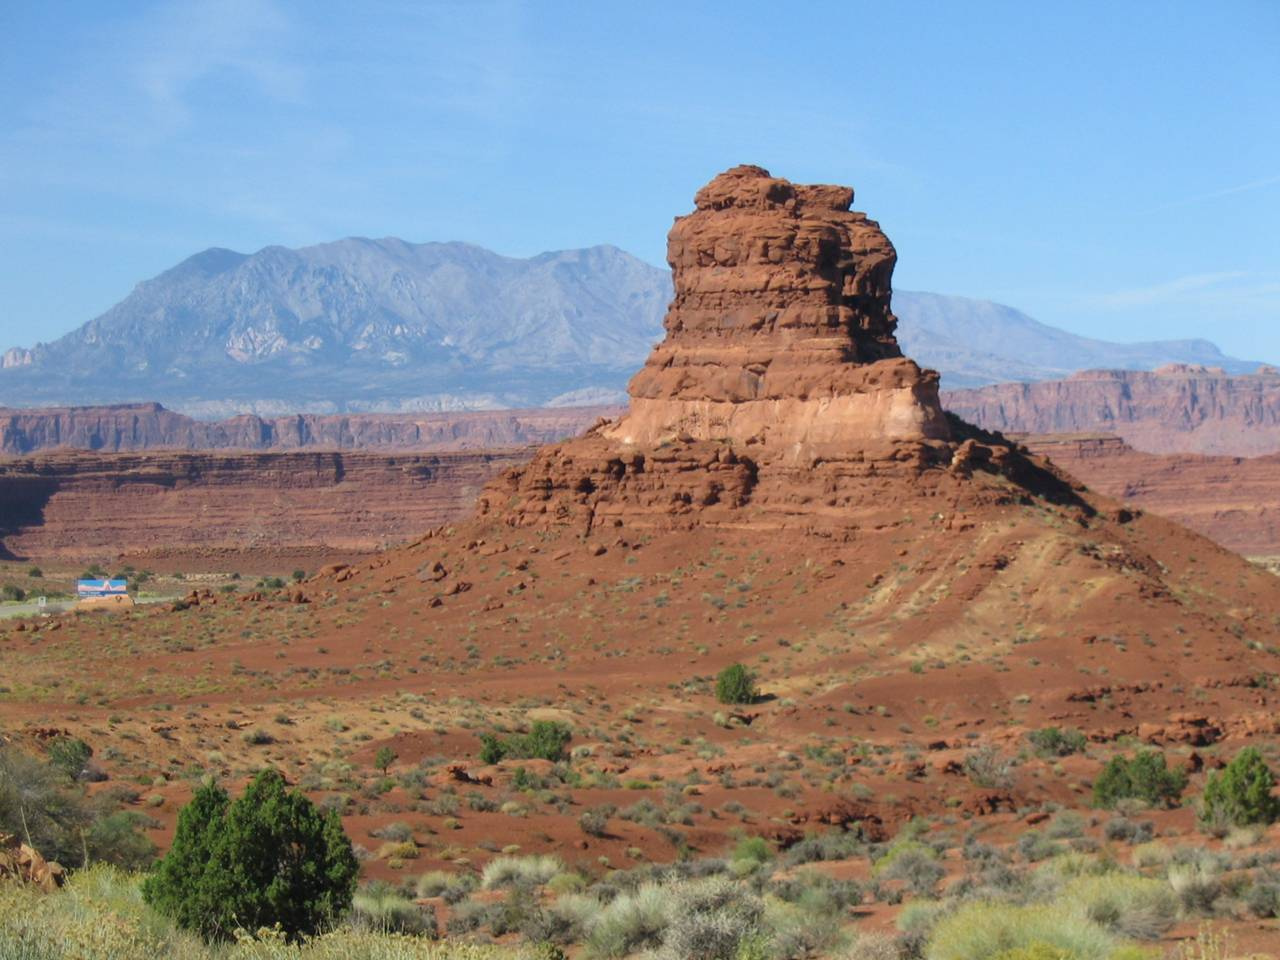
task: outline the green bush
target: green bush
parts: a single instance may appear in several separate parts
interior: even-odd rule
[[[481,761],[488,764],[497,763],[505,759],[544,759],[555,762],[566,759],[566,748],[572,737],[572,730],[567,724],[551,721],[535,721],[527,734],[517,735],[503,739],[491,734],[481,734],[482,747],[480,754]]]
[[[1246,747],[1222,771],[1209,774],[1202,800],[1200,815],[1202,823],[1210,828],[1259,824],[1271,824],[1280,818],[1280,800],[1272,794],[1276,779],[1256,747]]]
[[[59,737],[51,742],[48,749],[48,757],[51,764],[73,780],[80,779],[88,765],[93,753],[92,749],[81,739],[69,737]]]
[[[716,698],[721,704],[750,704],[755,702],[758,697],[755,675],[741,664],[735,663],[725,668],[718,674],[716,684]]]
[[[7,601],[20,601],[24,600],[26,595],[23,589],[13,584],[5,584],[0,589],[0,597]]]
[[[1093,786],[1093,801],[1096,806],[1110,808],[1123,799],[1137,799],[1153,806],[1176,803],[1186,786],[1187,778],[1183,771],[1168,769],[1163,753],[1156,751],[1143,751],[1130,758],[1114,756],[1096,779]]]
[[[1079,730],[1067,729],[1066,730],[1051,726],[1028,733],[1028,739],[1037,753],[1042,756],[1059,757],[1084,752],[1087,742],[1085,736]]]
[[[212,783],[201,787],[180,814],[173,846],[142,887],[145,899],[184,928],[196,931],[207,940],[229,939],[237,929],[255,930],[278,925],[287,936],[311,935],[350,906],[359,866],[336,814],[322,815],[302,793],[287,790],[282,776],[270,768],[256,775],[240,798],[231,803],[226,792]]]
[[[105,862],[132,870],[145,869],[155,860],[156,846],[143,831],[147,818],[135,811],[119,810],[94,822],[83,837],[84,850],[92,862]]]

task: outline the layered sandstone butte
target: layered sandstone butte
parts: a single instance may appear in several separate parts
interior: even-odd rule
[[[1197,453],[1209,455],[1256,456],[1280,452],[1280,371],[1268,366],[1248,375],[1229,375],[1219,368],[1174,363],[1153,371],[1094,370],[1081,372],[1064,380],[1005,384],[945,392],[944,404],[948,410],[986,429],[1031,434],[1106,433],[1118,436],[1135,449],[1151,453]]]
[[[695,212],[677,219],[667,243],[676,294],[665,319],[666,336],[630,384],[631,412],[604,434],[629,446],[652,447],[681,437],[763,447],[772,456],[811,459],[880,439],[945,439],[949,433],[937,398],[937,377],[902,356],[894,336],[896,320],[890,309],[891,280],[896,251],[877,223],[849,209],[855,193],[849,187],[793,184],[754,166],[739,166],[715,178],[695,195]]]
[[[696,194],[694,213],[677,219],[668,239],[675,294],[664,323],[668,334],[630,384],[631,411],[571,442],[541,450],[528,467],[512,472],[481,499],[481,515],[501,516],[514,525],[561,523],[590,528],[624,523],[648,527],[720,523],[850,529],[878,523],[902,478],[911,478],[926,495],[936,495],[947,474],[967,474],[973,466],[1007,470],[1010,451],[954,435],[938,400],[938,377],[900,354],[890,304],[895,249],[875,222],[849,209],[854,192],[848,187],[795,185],[754,166],[739,166],[720,175]]]

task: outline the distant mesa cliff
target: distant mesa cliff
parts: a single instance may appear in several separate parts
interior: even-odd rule
[[[193,416],[216,418],[248,412],[261,415],[460,410],[623,403],[627,380],[663,336],[662,317],[674,294],[670,274],[612,246],[600,246],[515,259],[464,243],[410,243],[396,239],[351,238],[296,250],[273,246],[248,255],[222,249],[209,249],[140,284],[113,308],[54,342],[10,349],[0,356],[0,406],[102,405],[154,400]],[[1084,338],[1043,324],[1008,306],[967,298],[897,290],[892,302],[903,347],[953,389],[1008,380],[1053,379],[1090,367],[1149,369],[1168,362],[1214,364],[1239,373],[1252,368],[1202,340],[1122,344]]]
[[[126,556],[144,561],[172,559],[238,562],[244,556],[283,556],[309,563],[338,553],[369,552],[409,538],[466,514],[480,490],[496,473],[528,459],[530,447],[516,449],[428,454],[163,452],[144,455],[62,452],[0,460],[0,558],[103,560]]]
[[[1249,375],[1231,375],[1219,368],[1173,364],[1151,372],[1104,370],[1082,372],[1063,380],[1028,383],[1007,383],[967,390],[954,390],[944,394],[944,405],[952,412],[987,429],[1028,434],[1104,433],[1117,435],[1136,450],[1157,453],[1183,452],[1248,457],[1280,452],[1280,371],[1266,366]]]
[[[579,433],[603,416],[617,415],[618,407],[591,407],[424,414],[357,414],[335,415],[301,414],[272,418],[244,415],[220,421],[199,421],[154,403],[100,407],[25,409],[0,409],[0,454],[15,456],[54,450],[79,450],[112,453],[157,450],[240,451],[362,450],[436,452],[518,447],[554,441]]]
[[[1031,451],[1045,456],[1096,491],[1148,511],[1168,517],[1230,549],[1251,557],[1280,557],[1280,454],[1250,458],[1185,454],[1154,454],[1135,451],[1117,437],[1078,435],[1028,437],[1024,439]]]

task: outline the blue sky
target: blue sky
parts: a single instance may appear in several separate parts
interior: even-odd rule
[[[660,264],[672,216],[689,210],[694,190],[722,168],[751,161],[793,180],[851,183],[860,208],[879,220],[900,251],[897,286],[996,299],[1075,332],[1121,340],[1205,336],[1237,355],[1280,363],[1280,2],[927,3],[499,2],[327,3],[323,2],[51,3],[0,5],[0,347],[52,339],[111,306],[140,281],[211,245],[251,252],[268,244],[302,245],[350,235],[472,241],[515,256],[609,241]]]

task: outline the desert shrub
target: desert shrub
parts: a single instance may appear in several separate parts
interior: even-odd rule
[[[1122,841],[1134,845],[1148,842],[1153,838],[1155,824],[1151,821],[1137,821],[1124,817],[1116,817],[1107,821],[1104,827],[1104,836],[1111,841]]]
[[[148,819],[135,811],[119,810],[98,819],[89,827],[83,837],[83,848],[91,862],[105,862],[130,870],[143,870],[155,860],[156,846],[143,831]]]
[[[900,960],[901,952],[896,941],[891,936],[881,933],[861,933],[837,956],[842,960]]]
[[[750,862],[758,865],[768,862],[773,856],[773,852],[767,840],[762,837],[745,837],[737,842],[732,853],[731,860],[738,862]]]
[[[70,785],[63,771],[15,748],[0,748],[0,831],[26,839],[47,858],[69,866],[81,865],[81,832],[92,823],[92,813],[80,789]]]
[[[421,876],[416,883],[416,895],[421,898],[440,897],[446,904],[454,904],[462,901],[477,885],[477,878],[471,873],[452,873],[445,871],[432,871]]]
[[[964,905],[938,923],[924,951],[925,960],[994,960],[1014,956],[1039,959],[1041,955],[1059,960],[1107,960],[1117,945],[1113,935],[1098,925],[1082,917],[1077,911],[1057,905],[1010,906],[996,903],[981,902]],[[1041,951],[1041,945],[1057,952],[1041,954],[1034,952],[1013,955],[1010,951]]]
[[[194,930],[207,939],[227,939],[236,930],[278,926],[288,936],[310,935],[350,906],[359,867],[352,846],[335,814],[322,815],[304,794],[286,789],[282,775],[270,769],[260,772],[233,803],[223,789],[209,783],[201,787],[180,813],[173,846],[142,886],[145,899],[184,928]]]
[[[1079,812],[1068,810],[1060,813],[1051,821],[1046,830],[1048,837],[1059,840],[1080,838],[1084,834],[1087,824],[1085,819]]]
[[[758,697],[755,675],[743,665],[736,663],[725,668],[718,674],[716,684],[716,697],[719,702],[726,704],[750,704],[755,702]]]
[[[1275,777],[1256,747],[1245,747],[1222,771],[1209,773],[1201,804],[1200,820],[1208,829],[1255,824],[1271,824],[1280,818],[1280,800],[1271,794],[1275,784]]]
[[[773,957],[808,958],[829,955],[829,948],[840,938],[841,912],[820,906],[801,903],[794,904],[770,902],[766,909],[762,925],[768,932],[767,942]],[[756,931],[748,931],[748,937]]]
[[[608,822],[616,813],[616,807],[607,805],[591,808],[583,812],[579,818],[579,825],[583,832],[591,836],[598,837],[606,836],[608,831]]]
[[[372,831],[369,835],[385,840],[397,842],[407,842],[413,840],[413,832],[409,824],[399,821],[394,821]]]
[[[1211,860],[1200,860],[1193,863],[1172,866],[1169,870],[1168,883],[1178,897],[1185,911],[1192,914],[1213,915],[1216,905],[1224,891],[1219,870]]]
[[[553,721],[534,721],[528,733],[501,738],[491,734],[481,735],[482,746],[480,758],[485,763],[496,763],[506,759],[544,759],[554,762],[563,761],[567,755],[565,749],[572,737],[572,730],[565,724]]]
[[[1244,898],[1246,906],[1254,916],[1265,919],[1269,918],[1280,917],[1280,878],[1272,875],[1255,878],[1249,887]]]
[[[918,899],[907,903],[899,912],[895,922],[898,929],[913,939],[922,941],[926,938],[941,919],[954,909],[954,905],[942,901],[927,899]]]
[[[786,865],[791,866],[814,862],[849,859],[861,855],[863,846],[857,832],[826,832],[828,833],[809,834],[786,850],[782,858]]]
[[[764,909],[763,902],[739,884],[724,878],[713,878],[706,880],[680,882],[671,888],[669,917],[658,956],[664,960],[734,960],[743,941],[758,934]],[[801,955],[789,952],[783,956]]]
[[[1055,726],[1050,726],[1028,733],[1028,739],[1038,755],[1049,757],[1061,757],[1083,752],[1088,744],[1084,734],[1074,729],[1061,729]]]
[[[880,881],[899,880],[917,897],[929,897],[933,895],[938,884],[945,875],[945,870],[938,862],[938,855],[932,848],[913,840],[897,841],[885,855],[875,863],[873,873]]]
[[[864,897],[862,888],[858,882],[852,880],[836,879],[812,869],[806,869],[783,875],[769,884],[768,892],[783,902],[798,904],[807,910],[831,913],[841,913],[850,906],[860,904]]]
[[[0,589],[0,598],[7,601],[21,601],[25,599],[26,595],[25,591],[21,588],[13,584],[5,584]]]
[[[374,763],[374,767],[382,772],[385,777],[387,771],[397,758],[397,752],[389,746],[385,745],[378,748],[375,754]]]
[[[555,955],[533,951],[520,953],[499,947],[454,943],[446,944],[419,937],[379,933],[343,926],[304,942],[290,943],[279,931],[262,931],[231,946],[206,946],[193,935],[180,930],[146,907],[138,891],[138,879],[102,865],[77,872],[62,891],[50,896],[17,884],[0,884],[0,955],[7,960],[65,960],[69,958],[92,958],[96,960],[156,960],[161,957],[188,960],[434,960],[551,960]]]
[[[1099,875],[1079,877],[1067,884],[1060,895],[1064,902],[1078,905],[1089,920],[1124,937],[1151,940],[1159,939],[1174,923],[1178,917],[1179,901],[1171,887],[1166,882],[1117,872]]]
[[[669,925],[669,918],[673,910],[672,889],[647,882],[633,892],[619,894],[601,910],[589,929],[586,940],[590,954],[597,957],[616,958],[645,949],[657,949],[661,944],[663,935]]]
[[[434,907],[427,905],[419,905],[407,899],[385,883],[375,882],[358,891],[353,897],[350,918],[351,925],[356,929],[388,934],[435,937],[439,931]]]
[[[68,777],[74,780],[83,777],[93,755],[92,749],[81,739],[70,737],[59,737],[50,743],[48,749],[49,762]]]
[[[1112,808],[1122,799],[1136,799],[1153,806],[1176,803],[1186,786],[1187,778],[1183,771],[1168,769],[1164,754],[1158,751],[1141,751],[1131,758],[1114,756],[1095,780],[1093,787],[1093,801],[1097,807]]]
[[[1035,830],[1028,830],[1019,837],[1016,845],[1019,852],[1028,862],[1033,863],[1051,858],[1058,857],[1064,852],[1064,848],[1042,832]]]
[[[1009,759],[1001,755],[993,745],[987,744],[976,749],[967,754],[963,762],[964,771],[975,785],[988,789],[1005,789],[1011,786],[1013,781],[1012,773],[1013,765]]]
[[[526,857],[502,856],[494,858],[484,868],[481,875],[481,885],[486,889],[496,889],[518,885],[543,886],[564,869],[564,864],[558,857],[547,855],[536,855]]]

